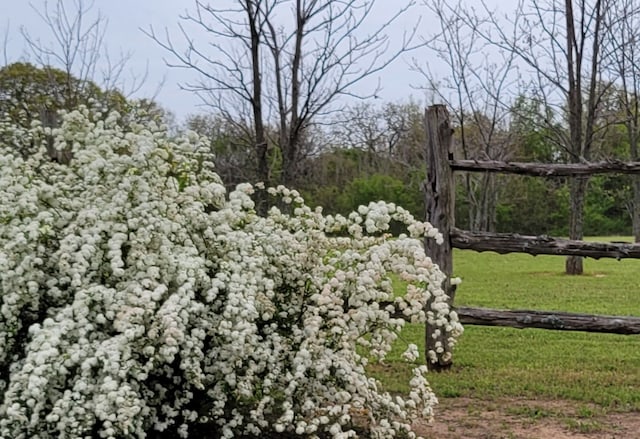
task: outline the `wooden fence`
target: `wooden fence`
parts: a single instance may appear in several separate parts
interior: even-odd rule
[[[541,254],[598,258],[640,258],[640,245],[634,244],[588,242],[554,238],[547,236],[525,236],[509,233],[472,232],[455,228],[454,212],[455,206],[455,188],[454,171],[507,173],[544,177],[589,175],[603,173],[640,173],[640,162],[626,163],[615,161],[586,164],[551,164],[464,160],[454,160],[452,148],[452,129],[446,106],[436,105],[426,109],[427,151],[427,176],[424,186],[427,220],[443,233],[444,245],[438,245],[432,240],[425,241],[425,249],[435,263],[439,265],[448,278],[443,286],[449,295],[450,305],[455,307],[462,324],[470,325],[504,326],[518,328],[536,328],[629,334],[640,334],[640,317],[605,316],[549,311],[518,310],[512,311],[454,306],[455,288],[448,280],[453,272],[453,248],[496,252],[502,254],[516,252],[537,255]],[[452,363],[451,353],[445,350],[433,361],[429,360],[430,368],[436,370],[448,369]],[[436,337],[431,327],[427,326],[425,340],[427,349],[434,349],[437,341],[445,345],[441,337]]]

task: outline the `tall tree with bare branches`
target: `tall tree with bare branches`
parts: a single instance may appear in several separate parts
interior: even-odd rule
[[[512,152],[511,137],[507,128],[510,115],[510,101],[515,98],[511,90],[516,78],[513,52],[491,53],[488,43],[481,38],[479,33],[488,20],[474,15],[465,10],[462,4],[456,4],[443,0],[432,0],[425,2],[439,22],[439,30],[427,45],[448,69],[444,75],[433,70],[430,65],[419,60],[414,60],[414,69],[421,73],[426,82],[425,89],[436,101],[445,103],[451,109],[457,131],[454,139],[457,154],[465,159],[492,160],[507,160]],[[495,231],[497,202],[501,184],[496,175],[488,173],[479,174],[465,173],[461,178],[465,201],[468,208],[468,226],[471,230],[486,231]]]
[[[287,185],[295,184],[304,150],[300,146],[307,130],[337,109],[337,99],[344,96],[363,98],[376,96],[377,90],[361,93],[354,86],[382,70],[402,54],[418,46],[414,41],[416,27],[407,30],[399,42],[391,41],[388,30],[415,3],[411,0],[398,7],[397,12],[381,21],[376,17],[376,0],[230,0],[212,3],[197,0],[195,10],[184,15],[180,27],[185,47],[175,41],[168,32],[162,37],[151,28],[146,32],[176,58],[172,65],[195,70],[202,80],[183,86],[195,92],[218,113],[249,132],[255,144],[258,173],[266,183],[276,179],[270,173],[269,155],[276,156],[281,164],[281,174],[278,180]],[[193,35],[196,29],[210,36],[207,42],[197,41]],[[277,127],[274,135],[269,135],[265,126]]]
[[[29,29],[24,26],[20,29],[28,50],[27,56],[36,66],[57,68],[65,73],[68,80],[66,95],[61,97],[66,103],[67,109],[74,108],[91,93],[91,84],[96,84],[103,90],[120,92],[129,97],[139,91],[146,78],[146,72],[140,76],[133,75],[125,78],[126,67],[132,56],[131,52],[122,53],[116,57],[110,55],[105,39],[109,21],[95,7],[95,1],[75,0],[71,1],[57,0],[50,2],[45,0],[42,5],[31,4],[35,13],[39,16],[48,36],[46,40],[33,36]]]
[[[612,30],[611,49],[614,59],[613,67],[619,78],[621,89],[617,94],[619,98],[619,107],[623,110],[622,122],[625,128],[629,145],[629,158],[634,161],[640,160],[639,144],[640,140],[640,6],[636,0],[621,0],[613,3],[607,11],[607,24]],[[640,176],[632,175],[633,199],[630,205],[632,221],[632,230],[635,241],[640,243]]]
[[[562,120],[544,120],[545,124],[554,142],[562,148],[571,162],[578,163],[590,160],[593,147],[608,126],[596,124],[603,96],[608,92],[609,85],[614,83],[616,75],[610,69],[612,57],[609,46],[611,28],[605,25],[607,12],[612,6],[614,0],[520,0],[512,13],[504,17],[494,12],[483,2],[480,11],[460,7],[448,9],[458,24],[491,46],[495,52],[512,54],[521,74],[517,94],[524,90],[532,99],[553,110],[552,114],[561,115]],[[570,180],[570,213],[569,234],[571,239],[583,239],[583,228],[585,195],[588,179],[584,177],[577,177]],[[582,257],[567,257],[566,272],[570,274],[581,274],[583,270]]]

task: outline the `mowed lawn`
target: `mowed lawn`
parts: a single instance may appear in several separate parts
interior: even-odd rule
[[[468,325],[454,352],[454,366],[449,372],[429,374],[429,381],[437,395],[443,397],[461,396],[488,399],[500,397],[557,398],[596,403],[610,409],[623,410],[640,410],[640,336],[589,333],[581,332],[472,326]],[[454,274],[464,280],[457,290],[455,303],[460,305],[507,309],[530,309],[564,311],[611,315],[640,316],[640,260],[585,259],[585,274],[581,276],[568,276],[563,273],[565,257],[556,256],[533,256],[521,254],[499,255],[492,252],[479,253],[457,249],[454,254]],[[399,348],[384,365],[373,366],[376,375],[390,391],[405,392],[411,366],[401,361]],[[409,325],[402,333],[402,340],[416,343],[424,353],[424,328],[420,325]],[[619,236],[596,239],[600,241],[623,240]]]

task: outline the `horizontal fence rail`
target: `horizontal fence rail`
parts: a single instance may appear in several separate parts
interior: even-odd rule
[[[526,310],[502,310],[466,307],[455,307],[460,321],[463,325],[476,325],[510,327],[521,329],[526,328],[533,328],[621,334],[630,335],[640,334],[640,318],[636,317],[595,315],[575,313]]]
[[[565,176],[584,176],[596,174],[614,173],[619,174],[640,174],[640,162],[604,161],[605,162],[587,163],[551,164],[535,163],[490,161],[466,160],[449,160],[450,167],[456,171],[479,172],[506,173],[533,176],[560,177]]]
[[[474,307],[454,306],[460,322],[464,325],[471,325],[505,327],[520,329],[542,329],[607,333],[627,335],[640,335],[640,317],[599,315],[554,311],[532,310],[504,310]],[[381,308],[392,306],[396,309],[391,313],[392,318],[403,319],[407,318],[402,311],[395,307],[394,302],[380,302]]]
[[[640,259],[640,244],[620,243],[590,242],[549,237],[545,235],[532,236],[509,233],[475,232],[454,228],[450,230],[451,246],[460,249],[468,249],[480,252],[491,251],[501,254],[512,253],[526,253],[532,255],[546,255],[579,256],[588,257],[596,259],[603,258],[613,258],[617,259],[628,258]]]

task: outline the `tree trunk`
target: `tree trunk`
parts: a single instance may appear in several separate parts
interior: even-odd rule
[[[586,177],[575,177],[570,180],[570,212],[569,239],[574,240],[582,240],[583,236],[584,212],[584,203],[588,180]],[[565,271],[567,275],[579,275],[583,273],[583,258],[578,256],[571,256],[566,259]]]
[[[270,178],[270,170],[268,160],[268,145],[264,137],[264,130],[261,123],[260,124],[256,124],[256,126],[260,125],[260,128],[256,128],[257,140],[263,140],[256,143],[257,167],[258,177],[263,184],[267,187],[271,185]],[[266,191],[257,191],[255,196],[256,206],[256,210],[259,215],[266,216],[270,204]]]
[[[633,198],[632,203],[632,230],[635,242],[640,242],[640,175],[634,174],[632,177]],[[631,113],[634,117],[630,117],[630,120],[626,124],[627,131],[630,145],[630,152],[631,160],[637,161],[639,157],[638,146],[638,134],[639,130],[637,117],[638,115],[638,108],[636,103],[635,111]],[[635,100],[637,103],[637,93],[635,93]]]
[[[464,178],[464,184],[465,192],[468,208],[467,217],[468,215],[469,229],[473,231],[481,231],[480,222],[480,202],[478,199],[478,195],[476,191],[478,177],[467,173]]]
[[[251,57],[252,77],[253,81],[252,100],[253,120],[255,127],[255,145],[257,161],[257,172],[260,179],[266,186],[270,186],[270,176],[268,160],[268,146],[265,131],[262,108],[262,85],[261,56],[260,52],[261,46],[260,25],[258,17],[259,13],[253,9],[251,3],[247,3],[247,12],[249,15]],[[265,215],[268,208],[268,200],[266,194],[261,191],[256,194],[257,209],[258,214]]]
[[[287,135],[284,140],[286,144],[280,147],[282,163],[281,183],[285,186],[291,188],[296,187],[296,180],[298,176],[299,158],[300,154],[298,145],[299,139],[299,135]],[[296,128],[290,127],[289,126],[290,131]]]
[[[475,224],[475,201],[472,192],[471,177],[468,172],[464,178],[465,193],[468,207],[467,212],[467,217],[468,225],[469,229],[473,231],[477,231]]]
[[[489,220],[488,227],[488,232],[495,232],[497,223],[497,212],[498,190],[498,177],[494,175],[491,179],[492,183],[492,190],[490,198],[489,212],[488,219]]]
[[[635,175],[632,177],[633,183],[633,193],[632,216],[632,224],[633,234],[635,242],[640,242],[640,176]]]
[[[484,174],[482,178],[482,184],[480,188],[481,192],[482,206],[481,210],[482,214],[481,227],[478,231],[495,232],[496,218],[497,190],[496,174]]]
[[[495,231],[496,223],[496,206],[497,202],[496,175],[489,173],[483,173],[478,177],[478,184],[474,187],[470,182],[466,187],[469,206],[469,230],[476,232],[491,232]]]

